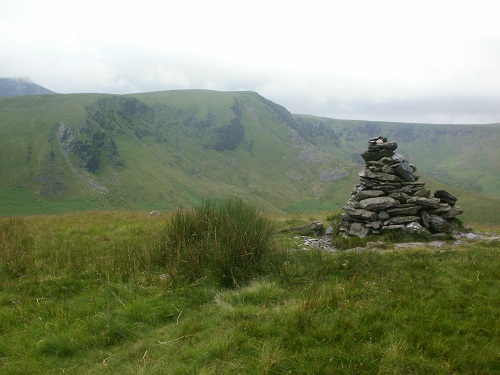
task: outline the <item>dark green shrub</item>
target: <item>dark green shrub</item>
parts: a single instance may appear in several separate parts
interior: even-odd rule
[[[222,202],[205,201],[199,206],[187,211],[179,210],[167,224],[164,249],[167,269],[171,277],[184,277],[191,281],[197,280],[204,277],[210,277],[223,286],[233,286],[241,283],[254,276],[265,255],[269,253],[272,248],[272,242],[274,230],[272,223],[251,206],[238,199],[233,199]]]

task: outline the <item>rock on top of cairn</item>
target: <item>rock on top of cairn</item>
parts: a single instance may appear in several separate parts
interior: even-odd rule
[[[376,161],[381,159],[384,157],[392,157],[397,147],[397,143],[384,137],[378,136],[370,139],[368,145],[368,150],[364,151],[361,155],[365,162],[370,161]]]

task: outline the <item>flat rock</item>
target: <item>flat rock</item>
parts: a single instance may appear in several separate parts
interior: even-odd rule
[[[425,197],[427,198],[430,197],[430,190],[426,189],[421,189],[423,190],[419,190],[415,191],[414,196]]]
[[[405,224],[419,221],[419,217],[417,216],[395,216],[384,222],[384,225],[392,225]]]
[[[416,247],[424,247],[425,245],[424,243],[418,242],[411,242],[407,243],[397,243],[393,246],[397,249],[407,248]]]
[[[371,211],[377,212],[386,210],[394,207],[398,205],[397,201],[390,197],[385,196],[381,197],[370,198],[363,200],[359,202],[360,208]]]
[[[407,203],[410,203],[418,205],[424,208],[431,208],[436,209],[440,207],[440,202],[438,198],[432,198],[418,197],[412,196],[414,197],[410,197],[407,201]]]
[[[454,206],[458,199],[448,192],[444,190],[438,190],[434,192],[434,197],[439,198],[441,201],[442,202],[450,204],[450,206]]]
[[[382,150],[378,151],[365,151],[359,155],[366,161],[374,161],[379,160],[385,157],[390,157],[394,155],[394,152],[389,150]]]
[[[355,198],[350,198],[347,202],[347,206],[357,209],[358,208],[360,208],[359,202],[354,199]]]
[[[350,216],[361,220],[368,221],[373,221],[377,220],[377,213],[375,212],[370,211],[362,209],[356,209],[349,207],[344,207],[344,211]]]
[[[390,216],[405,215],[415,215],[422,208],[419,206],[412,206],[408,207],[404,207],[406,208],[400,207],[388,210],[387,212]]]
[[[382,231],[401,230],[402,230],[406,227],[403,225],[386,225],[381,228]]]
[[[360,201],[365,199],[383,196],[386,194],[383,191],[379,190],[362,190],[355,195],[354,198],[356,201]]]
[[[373,172],[368,169],[366,169],[359,173],[359,176],[364,178],[386,182],[398,182],[402,179],[394,174],[390,174],[381,172]]]
[[[369,150],[388,150],[393,151],[397,149],[397,143],[391,140],[386,140],[388,139],[380,136],[376,137],[369,140],[368,147]]]
[[[396,191],[389,194],[390,197],[398,201],[403,204],[403,202],[404,204],[409,197],[409,195],[408,194],[401,192]]]
[[[297,233],[303,235],[307,235],[316,234],[320,232],[324,229],[324,225],[322,222],[318,221],[317,222],[313,222],[311,223],[298,226],[296,226],[284,229],[283,232],[292,232]]]

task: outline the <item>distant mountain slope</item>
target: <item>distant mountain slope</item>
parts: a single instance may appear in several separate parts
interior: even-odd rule
[[[0,97],[21,96],[32,95],[51,94],[55,94],[54,92],[34,83],[28,78],[0,78]]]
[[[196,204],[205,197],[238,196],[267,210],[310,211],[340,209],[345,203],[361,169],[359,154],[365,149],[369,138],[379,134],[388,135],[400,144],[399,150],[418,166],[420,173],[455,186],[461,199],[484,209],[500,208],[500,195],[492,187],[499,182],[498,168],[494,162],[499,127],[476,126],[463,128],[430,125],[392,124],[340,121],[309,116],[293,115],[283,107],[253,92],[218,92],[202,90],[186,90],[124,95],[82,94],[33,96],[0,98],[0,215],[40,213],[87,209],[116,208],[169,210]],[[455,168],[453,160],[459,160],[463,168]],[[429,178],[429,183],[449,188]],[[463,144],[462,137],[467,137],[469,146]]]
[[[500,141],[500,124],[482,125],[438,125],[342,120],[337,120],[306,115],[295,116],[301,130],[305,133],[308,141],[338,156],[344,155],[354,161],[362,162],[358,151],[364,149],[369,138],[375,135],[381,135],[394,140],[399,144],[398,152],[402,153],[426,175],[440,182],[491,197],[500,198],[500,190],[498,186],[500,179],[500,155],[498,148]]]

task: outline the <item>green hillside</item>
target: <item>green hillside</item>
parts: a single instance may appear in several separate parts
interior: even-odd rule
[[[340,178],[356,170],[356,165],[334,155],[324,155],[318,160],[301,160],[298,155],[305,150],[291,140],[293,117],[283,108],[254,93],[245,92],[231,93],[204,91],[176,91],[124,96],[98,95],[60,95],[8,98],[0,99],[1,185],[2,199],[0,210],[2,214],[21,214],[93,208],[171,209],[196,203],[207,196],[237,195],[268,209],[282,209],[301,201],[326,202],[330,208],[335,207],[332,198],[337,191],[346,191],[351,184],[321,180],[321,174],[337,171]]]
[[[496,188],[500,173],[496,157],[500,126],[448,126],[382,123],[336,120],[291,114],[284,108],[252,92],[218,92],[202,90],[186,90],[125,95],[84,94],[64,95],[46,95],[0,98],[0,215],[32,214],[81,210],[122,208],[145,210],[170,210],[195,204],[207,197],[237,196],[269,211],[303,211],[339,210],[345,203],[362,167],[359,155],[365,148],[369,138],[380,134],[388,136],[398,142],[400,151],[416,166],[429,184],[441,184],[457,195],[469,218],[479,222],[499,222],[496,213],[500,207],[500,193]]]

